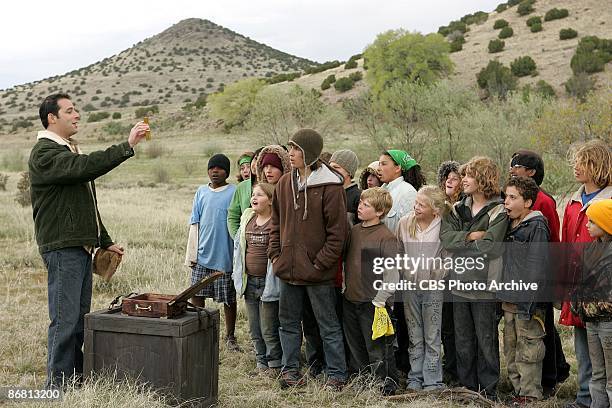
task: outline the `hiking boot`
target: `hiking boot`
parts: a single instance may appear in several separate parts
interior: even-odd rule
[[[226,346],[229,351],[234,352],[240,352],[242,351],[238,344],[237,340],[235,336],[227,336],[226,339]]]
[[[306,379],[302,376],[299,375],[299,373],[286,371],[281,373],[279,382],[281,387],[281,389],[285,389],[293,387],[297,388],[302,387],[306,385]]]

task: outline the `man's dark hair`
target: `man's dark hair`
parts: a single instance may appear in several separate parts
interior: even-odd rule
[[[516,188],[525,201],[530,199],[532,203],[530,208],[532,208],[536,201],[538,193],[540,189],[536,182],[533,178],[521,176],[522,177],[511,177],[507,182],[505,186],[504,191],[508,187],[512,186]]]
[[[71,99],[69,95],[62,93],[53,94],[46,97],[41,104],[39,110],[39,116],[41,120],[43,126],[46,130],[48,127],[48,114],[51,113],[58,117],[59,108],[58,101],[61,99]]]

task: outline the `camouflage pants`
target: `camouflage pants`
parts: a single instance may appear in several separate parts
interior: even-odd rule
[[[543,361],[545,353],[544,339],[545,335],[544,326],[544,314],[538,310],[530,320],[519,319],[518,314],[505,311],[504,316],[505,324],[503,340],[509,378],[517,395],[542,399],[543,395],[541,383]]]

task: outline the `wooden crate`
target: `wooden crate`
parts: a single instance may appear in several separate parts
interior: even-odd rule
[[[127,376],[149,384],[167,396],[175,403],[180,403],[193,400],[193,406],[208,407],[216,404],[218,397],[219,337],[219,311],[212,309],[207,309],[200,313],[189,311],[179,318],[171,319],[160,319],[124,315],[118,312],[105,310],[90,313],[85,316],[84,370],[86,376],[117,371],[119,378]]]

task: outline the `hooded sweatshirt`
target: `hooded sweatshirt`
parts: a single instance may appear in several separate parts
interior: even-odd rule
[[[517,225],[513,228],[510,226],[505,238],[506,245],[503,260],[502,282],[520,281],[538,284],[538,290],[526,292],[506,291],[498,292],[498,299],[505,301],[504,310],[528,316],[533,314],[537,305],[536,301],[538,293],[543,293],[547,277],[548,244],[551,235],[546,217],[539,211],[532,211]]]
[[[231,237],[235,238],[237,232],[240,226],[241,216],[246,209],[250,207],[250,200],[252,193],[253,186],[252,182],[252,178],[239,182],[233,197],[228,209],[227,226]],[[280,145],[270,145],[262,149],[259,154],[259,158],[268,153],[273,153],[280,157],[283,167],[283,173],[290,172],[290,166],[288,154]],[[263,171],[263,167],[258,164],[256,174],[256,180],[259,182],[265,182],[266,180]]]
[[[285,282],[297,285],[314,285],[318,284],[333,285],[335,280],[337,264],[342,254],[343,246],[347,236],[346,199],[342,177],[332,170],[327,164],[320,162],[320,166],[308,176],[305,183],[298,183],[297,169],[282,176],[276,187],[272,203],[272,217],[270,223],[270,240],[267,257],[275,261],[273,265],[274,273]]]

